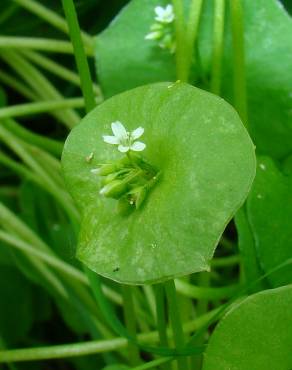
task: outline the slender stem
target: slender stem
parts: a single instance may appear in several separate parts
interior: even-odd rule
[[[0,363],[9,362],[31,361],[35,361],[70,357],[81,356],[111,351],[116,351],[117,349],[126,348],[128,344],[127,338],[115,338],[108,340],[91,341],[80,343],[66,344],[51,346],[34,348],[18,349],[0,351]],[[184,324],[184,331],[187,333],[193,332],[206,324],[220,309],[216,309],[211,311],[210,311],[205,315]],[[159,339],[158,331],[154,331],[149,333],[138,334],[138,340],[149,343],[156,343]],[[166,331],[171,338],[172,335],[170,330]]]
[[[211,287],[197,286],[188,283],[180,279],[176,279],[175,282],[176,288],[179,293],[191,298],[205,300],[213,300],[224,299],[229,298],[235,295],[239,288],[239,284],[230,285],[222,287]]]
[[[155,285],[154,286],[154,290],[156,302],[156,309],[157,327],[161,346],[166,347],[168,347],[167,330],[166,322],[165,301],[165,297],[164,288],[162,284],[157,284]],[[164,370],[168,370],[168,365],[167,367],[165,363],[160,367]]]
[[[187,51],[184,63],[185,63],[185,81],[189,81],[190,72],[192,64],[193,55],[194,47],[197,36],[202,7],[203,0],[192,0],[190,7],[186,33],[186,49]]]
[[[84,48],[82,41],[81,36],[80,30],[73,0],[62,0],[63,7],[67,21],[69,29],[70,36],[74,51],[75,58],[81,82],[81,87],[85,102],[86,111],[89,112],[96,106],[95,101],[92,83],[90,72]]]
[[[173,358],[169,357],[165,357],[163,358],[159,358],[141,365],[131,369],[134,370],[144,370],[148,369],[155,368],[160,365],[162,365],[161,368],[163,369],[167,369],[169,370],[169,366],[167,364],[168,362],[173,361]]]
[[[150,312],[153,318],[155,317],[156,313],[156,308],[155,295],[153,291],[153,286],[151,285],[144,285],[142,288],[146,299],[149,307]]]
[[[17,8],[16,4],[10,4],[5,8],[1,11],[0,18],[0,24],[2,25],[13,15],[14,15],[17,10]]]
[[[20,81],[11,75],[6,71],[5,72],[1,71],[0,72],[0,81],[2,82],[22,95],[27,98],[31,100],[38,100],[38,98],[36,94],[28,87]]]
[[[192,62],[194,46],[197,35],[199,24],[202,7],[203,0],[192,0],[190,6],[189,13],[189,17],[187,22],[185,21],[184,12],[184,6],[182,0],[173,0],[174,9],[175,15],[176,37],[176,43],[177,47],[176,54],[177,78],[184,82],[188,82],[189,79]]]
[[[215,94],[220,95],[221,85],[221,76],[222,60],[224,41],[224,27],[225,5],[225,0],[215,0],[214,20],[213,29],[213,49],[212,66],[211,85],[210,90]]]
[[[136,340],[137,338],[136,328],[135,315],[132,287],[123,285],[122,284],[121,288],[123,300],[124,317],[127,330],[131,337]],[[131,341],[128,342],[129,361],[130,365],[134,366],[140,364],[139,350],[136,344]]]
[[[248,127],[248,116],[247,105],[246,86],[245,63],[244,38],[243,11],[242,7],[241,0],[229,0],[231,15],[232,38],[233,48],[233,60],[234,82],[234,105],[238,112],[242,120],[246,127]]]
[[[60,99],[64,99],[62,95],[58,91],[51,83],[51,82],[20,54],[14,51],[10,50],[5,50],[5,53],[1,54],[1,58],[15,70],[32,88],[37,95],[41,100]],[[78,123],[79,123],[80,119],[79,115],[71,109],[67,109],[63,111],[51,112],[56,117],[62,122],[69,128],[71,128]]]
[[[214,267],[225,267],[235,265],[239,263],[240,261],[240,255],[238,254],[234,255],[228,256],[227,257],[213,258],[211,261],[211,266]]]
[[[70,82],[75,85],[80,86],[80,79],[79,75],[69,69],[40,53],[35,51],[29,50],[21,50],[21,53],[30,60],[44,69],[65,80]],[[93,89],[97,96],[99,102],[103,101],[101,91],[99,86],[93,83]]]
[[[84,98],[72,98],[60,100],[53,100],[31,103],[27,103],[15,105],[12,105],[8,107],[0,108],[0,119],[11,117],[16,117],[28,115],[32,114],[43,113],[52,111],[57,110],[61,110],[65,108],[79,108],[84,106]]]
[[[47,151],[53,154],[58,157],[60,157],[63,149],[63,143],[56,140],[45,137],[42,135],[37,134],[25,128],[15,121],[11,119],[6,119],[1,123],[11,132],[21,139],[30,144],[38,146]]]
[[[38,250],[37,247],[31,245],[27,243],[21,239],[14,236],[6,232],[0,230],[0,240],[21,251],[27,254],[32,255],[38,258],[49,265],[53,267],[57,270],[69,276],[70,278],[80,282],[85,285],[89,285],[88,280],[82,272],[55,256],[47,253],[48,252]]]
[[[30,49],[41,50],[49,52],[65,54],[73,54],[73,48],[71,43],[67,41],[57,40],[58,39],[36,38],[30,37],[8,36],[0,36],[0,48],[22,48]],[[89,56],[93,56],[93,50],[87,48],[85,53]]]
[[[168,303],[170,320],[172,325],[174,341],[177,349],[183,349],[185,341],[184,336],[183,329],[177,302],[176,294],[175,285],[173,280],[170,280],[164,283],[165,287],[166,295]],[[187,358],[182,356],[178,358],[177,363],[178,361],[178,370],[188,370],[188,365]]]
[[[6,345],[2,336],[0,334],[0,349],[4,350],[6,349]],[[16,366],[12,363],[7,363],[7,368],[10,370],[17,370]]]
[[[176,74],[178,79],[184,82],[188,81],[187,80],[187,72],[185,66],[186,45],[185,40],[185,25],[184,8],[182,0],[173,0],[173,4],[175,16],[175,21],[176,43]]]
[[[13,0],[18,4],[36,15],[46,21],[53,26],[64,33],[68,33],[68,27],[66,21],[59,15],[50,9],[38,2],[33,0]],[[90,35],[89,35],[82,31],[82,37],[83,41],[88,47],[92,47],[93,41]]]

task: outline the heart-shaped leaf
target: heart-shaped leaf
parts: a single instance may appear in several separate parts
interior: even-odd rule
[[[260,292],[247,298],[231,309],[223,319],[218,324],[210,339],[204,359],[203,370],[258,370],[262,369],[267,370],[287,370],[292,368],[292,353],[291,349],[292,337],[292,322],[291,318],[292,296],[292,285],[284,287]]]
[[[255,239],[258,255],[263,268],[266,272],[276,266],[292,257],[292,230],[291,226],[292,214],[292,201],[291,197],[292,175],[283,175],[269,157],[259,158],[257,175],[250,195],[247,203],[248,217],[252,230]],[[292,282],[292,269],[291,266],[269,276],[270,281],[277,286],[287,284]]]
[[[137,283],[154,282],[208,269],[209,262],[224,228],[245,199],[249,190],[255,174],[255,163],[254,146],[236,112],[220,98],[186,84],[159,83],[138,88],[113,97],[102,104],[85,117],[79,126],[73,129],[66,142],[62,160],[67,185],[82,212],[83,218],[77,253],[78,258],[90,268],[100,274],[120,282]],[[162,174],[144,201],[142,207],[125,216],[117,212],[117,201],[99,195],[101,178],[91,171],[100,164],[120,159],[124,156],[114,147],[103,142],[102,135],[110,133],[110,124],[115,121],[120,121],[131,131],[141,125],[145,130],[143,141],[147,146],[142,156]]]

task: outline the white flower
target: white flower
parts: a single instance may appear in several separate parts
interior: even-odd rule
[[[155,7],[154,12],[155,10],[156,15],[155,20],[162,23],[169,23],[173,22],[174,18],[175,18],[173,10],[173,6],[170,4],[169,4],[164,8],[160,6]]]
[[[103,139],[106,143],[114,145],[118,145],[118,150],[123,153],[125,153],[131,150],[134,151],[143,151],[147,145],[139,141],[134,141],[142,136],[144,132],[144,128],[139,127],[131,132],[127,132],[124,126],[120,121],[116,121],[111,124],[111,126],[114,136],[109,136],[103,135]]]

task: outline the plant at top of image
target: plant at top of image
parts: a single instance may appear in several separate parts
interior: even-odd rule
[[[0,170],[0,369],[137,370],[285,370],[292,369],[291,343],[292,265],[291,242],[292,128],[291,124],[292,48],[292,21],[288,2],[276,0],[141,0],[77,1],[7,0],[0,4]]]
[[[155,22],[150,27],[150,32],[145,36],[145,40],[153,40],[157,42],[159,47],[163,49],[169,49],[170,53],[174,53],[176,48],[173,25],[175,17],[173,10],[173,6],[169,3],[165,8],[158,6],[154,8],[155,14]]]

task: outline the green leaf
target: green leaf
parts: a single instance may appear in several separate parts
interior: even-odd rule
[[[246,42],[247,80],[249,103],[250,120],[252,124],[252,132],[258,151],[272,156],[278,158],[285,156],[292,150],[292,129],[291,120],[292,98],[292,76],[291,72],[292,66],[292,20],[284,9],[280,6],[279,1],[273,0],[261,0],[253,1],[245,0],[244,5],[246,32],[245,38]]]
[[[146,34],[150,33],[150,27],[154,20],[155,16],[154,9],[156,5],[165,5],[170,2],[166,0],[133,0],[120,12],[116,18],[96,39],[96,57],[97,73],[105,97],[109,97],[126,90],[152,82],[175,80],[175,66],[174,55],[156,46],[155,41],[144,40]]]
[[[259,0],[255,1],[243,0],[244,27],[247,91],[251,134],[259,153],[267,154],[275,158],[283,158],[292,151],[292,127],[291,122],[292,100],[292,72],[292,19],[277,0]],[[175,60],[172,55],[156,46],[154,42],[143,40],[154,20],[154,6],[159,5],[165,5],[167,1],[147,0],[132,0],[121,12],[105,31],[97,36],[96,47],[96,59],[98,76],[106,97],[144,84],[158,81],[175,80]],[[198,38],[198,55],[194,58],[193,73],[196,78],[195,84],[209,90],[213,51],[213,24],[214,10],[213,1],[205,0],[204,3]],[[225,48],[223,60],[222,83],[222,96],[232,103],[233,99],[233,63],[230,22],[226,16],[225,37]]]
[[[247,92],[251,135],[257,147],[257,152],[269,155],[275,158],[281,158],[292,152],[292,128],[291,121],[292,99],[292,76],[291,72],[292,66],[292,19],[281,5],[278,0],[259,0],[255,1],[243,0],[245,51]],[[211,70],[212,52],[212,29],[213,7],[210,1],[206,1],[201,26],[199,41],[199,47],[201,59],[204,65],[205,74],[209,75]],[[233,99],[233,85],[232,81],[233,69],[232,46],[230,26],[230,22],[227,17],[225,35],[225,49],[223,61],[223,97],[232,103]]]
[[[210,339],[204,359],[203,370],[258,370],[262,369],[267,370],[287,370],[292,368],[292,353],[291,349],[292,337],[292,324],[291,317],[292,295],[292,285],[284,287],[260,292],[249,297],[234,306],[218,324]]]
[[[255,181],[247,203],[247,209],[248,217],[255,240],[259,258],[262,266],[265,272],[269,270],[292,257],[292,230],[291,226],[292,212],[292,201],[291,197],[292,175],[286,176],[281,173],[271,159],[266,157],[263,157],[258,159],[258,169]],[[292,282],[292,270],[290,266],[278,272],[269,276],[269,280],[277,286],[286,284]]]
[[[78,258],[90,268],[100,274],[117,281],[131,283],[154,282],[208,269],[210,259],[225,227],[242,203],[247,195],[254,177],[255,167],[254,147],[236,112],[220,98],[186,84],[159,83],[138,88],[113,97],[92,111],[70,134],[66,142],[62,160],[67,185],[83,214],[83,218],[77,253]],[[148,145],[142,155],[149,163],[161,171],[161,178],[155,185],[140,209],[134,211],[127,216],[117,213],[117,201],[100,196],[100,177],[90,171],[100,164],[122,158],[122,154],[114,147],[103,142],[102,135],[111,133],[110,124],[119,119],[130,131],[141,125],[146,130],[142,140]],[[92,152],[93,161],[87,161]]]

